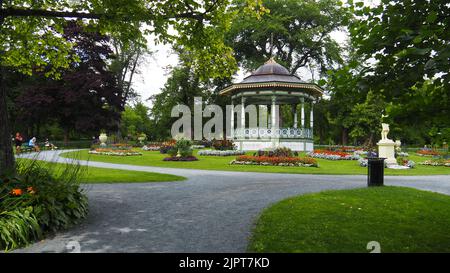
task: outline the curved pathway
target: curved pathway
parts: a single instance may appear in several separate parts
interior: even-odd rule
[[[264,208],[281,199],[295,195],[333,189],[346,189],[366,186],[366,175],[318,175],[214,171],[137,166],[77,160],[80,164],[95,167],[142,171],[157,172],[185,176],[188,180],[180,182],[115,184],[93,184],[84,186],[89,198],[90,212],[86,220],[76,227],[16,252],[67,252],[66,245],[71,241],[79,241],[82,252],[245,252],[253,222]],[[450,194],[450,176],[440,175],[436,176],[385,176],[385,184],[390,185],[406,186],[443,193]],[[56,162],[71,162],[75,160],[62,158],[59,154],[67,151],[49,151],[36,154],[23,155],[22,157],[34,157],[41,160]]]

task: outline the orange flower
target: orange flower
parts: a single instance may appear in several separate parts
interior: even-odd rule
[[[36,193],[35,192],[34,188],[30,186],[31,187],[27,187],[27,189],[28,193],[32,194]]]
[[[18,196],[22,195],[22,190],[18,188],[14,189],[11,191],[12,196],[13,195]]]

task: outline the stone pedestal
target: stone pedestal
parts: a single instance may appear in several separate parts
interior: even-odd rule
[[[378,156],[381,158],[386,158],[385,162],[389,165],[394,165],[398,164],[395,158],[395,142],[389,139],[383,139],[385,140],[381,140],[377,143],[378,147]]]

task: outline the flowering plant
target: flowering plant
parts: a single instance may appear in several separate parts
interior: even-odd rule
[[[421,149],[423,150],[418,150],[416,153],[421,156],[439,156],[443,154],[435,150]]]
[[[356,154],[349,153],[337,151],[323,150],[315,150],[306,154],[310,157],[326,159],[331,160],[356,160],[360,159],[360,155]]]
[[[201,156],[231,156],[240,155],[244,155],[245,153],[244,151],[236,150],[226,150],[222,151],[218,150],[202,150],[197,152],[197,154]]]
[[[286,157],[252,156],[243,155],[238,157],[233,161],[230,164],[258,165],[263,165],[286,166],[311,166],[318,167],[316,159],[306,157],[300,158],[302,157]]]
[[[419,164],[423,165],[434,166],[443,166],[450,167],[450,161],[448,158],[447,160],[443,159],[435,159],[433,160],[427,160],[423,162],[419,163]]]
[[[217,150],[234,150],[235,148],[235,147],[234,143],[230,140],[225,139],[223,140],[214,140],[212,144],[212,148],[213,147]]]
[[[143,155],[139,152],[137,152],[130,150],[121,150],[117,149],[101,148],[97,148],[97,149],[89,151],[89,154],[101,155],[116,156],[128,156]]]

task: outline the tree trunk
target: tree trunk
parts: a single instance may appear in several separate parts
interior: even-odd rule
[[[64,145],[67,146],[68,146],[69,138],[69,131],[68,129],[64,129]]]
[[[9,117],[7,111],[7,98],[3,67],[0,66],[0,176],[6,173],[15,171],[15,160],[12,147],[12,138],[10,130]]]
[[[348,129],[346,128],[342,128],[342,144],[343,146],[347,145],[348,141]]]

